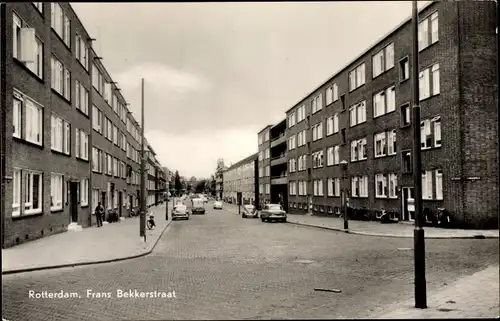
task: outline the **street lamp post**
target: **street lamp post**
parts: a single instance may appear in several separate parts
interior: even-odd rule
[[[141,81],[141,192],[141,196],[140,227],[140,237],[143,237],[146,242],[146,171],[145,164],[146,160],[144,141],[145,140],[144,135],[144,78]]]
[[[414,259],[415,279],[414,283],[415,291],[415,308],[427,308],[426,286],[425,265],[425,239],[423,226],[422,207],[422,191],[421,146],[419,92],[419,61],[418,38],[418,13],[417,0],[412,1],[412,96],[413,108],[412,106],[413,146],[413,170],[415,209],[414,244]]]
[[[343,185],[344,185],[343,198],[342,197],[343,204],[344,230],[348,230],[348,219],[347,206],[348,186],[347,184],[349,183],[347,175],[347,171],[348,163],[346,160],[342,160],[340,163],[343,173]],[[345,181],[347,181],[347,183],[344,182]]]

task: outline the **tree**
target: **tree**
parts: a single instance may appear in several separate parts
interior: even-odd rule
[[[196,183],[195,192],[197,193],[204,193],[206,188],[207,183],[205,179],[202,180]]]
[[[179,195],[181,190],[182,190],[182,184],[179,173],[178,171],[175,172],[174,183],[174,188],[177,195]]]

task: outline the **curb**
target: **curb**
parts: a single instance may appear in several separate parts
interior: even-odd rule
[[[154,243],[151,249],[145,252],[129,256],[121,257],[117,258],[94,261],[81,262],[75,263],[69,263],[57,265],[27,268],[18,269],[12,270],[2,271],[2,275],[16,274],[20,273],[38,271],[43,270],[56,269],[68,267],[72,267],[89,265],[116,262],[133,259],[141,257],[148,255],[152,252],[167,229],[170,225],[173,220],[169,220],[169,221],[157,239]]]
[[[378,237],[403,238],[413,238],[413,236],[407,236],[390,234],[386,234],[366,232],[347,230],[342,229],[344,228],[336,228],[332,227],[320,226],[310,224],[288,221],[286,223],[297,225],[310,227],[329,230],[337,231],[355,235],[371,236]],[[425,239],[497,239],[500,237],[494,236],[488,236],[480,234],[479,235],[469,236],[425,236]]]

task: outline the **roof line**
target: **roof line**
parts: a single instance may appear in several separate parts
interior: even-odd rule
[[[313,94],[318,90],[336,77],[341,73],[357,62],[361,58],[372,50],[376,46],[390,36],[396,32],[405,25],[411,21],[412,17],[411,15],[405,19],[398,25],[392,29],[387,33],[381,37],[364,51],[353,59],[349,61],[346,65],[336,72],[330,77],[325,81],[324,81],[317,87],[303,98],[297,103],[293,106],[284,112],[287,113],[296,107],[304,102],[307,98]],[[439,1],[432,1],[422,7],[418,12],[420,14],[424,10],[430,6],[438,2]]]

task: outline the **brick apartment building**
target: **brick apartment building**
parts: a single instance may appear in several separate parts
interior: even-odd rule
[[[270,170],[271,182],[270,193],[271,191],[270,200],[271,203],[282,204],[285,210],[288,210],[288,199],[287,160],[287,137],[286,135],[287,123],[286,119],[284,119],[269,129],[270,137]]]
[[[260,205],[270,203],[271,199],[271,185],[270,156],[270,130],[273,125],[269,125],[264,128],[258,133],[258,183],[259,203]]]
[[[101,201],[106,208],[106,219],[113,210],[121,216],[128,216],[128,207],[139,205],[140,174],[140,142],[139,125],[127,108],[127,104],[119,89],[92,48],[93,41],[68,3],[40,3],[2,3],[1,24],[2,84],[1,88],[2,120],[2,227],[2,247],[7,247],[70,229],[77,229],[95,224],[94,208]]]
[[[242,192],[242,204],[256,204],[258,201],[258,194],[256,182],[256,173],[258,173],[258,154],[256,153],[250,156],[249,156],[244,159],[239,161],[223,171],[223,199],[237,205],[237,194]]]
[[[293,213],[337,214],[341,205],[341,191],[347,191],[349,208],[377,212],[383,209],[402,220],[413,220],[412,204],[413,200],[411,106],[411,20],[408,19],[287,111],[288,169],[289,211]],[[433,211],[444,206],[460,226],[473,228],[498,227],[498,160],[497,39],[497,8],[494,2],[433,2],[419,11],[419,77],[421,113],[423,208]],[[259,151],[264,150],[265,143],[259,140]]]

